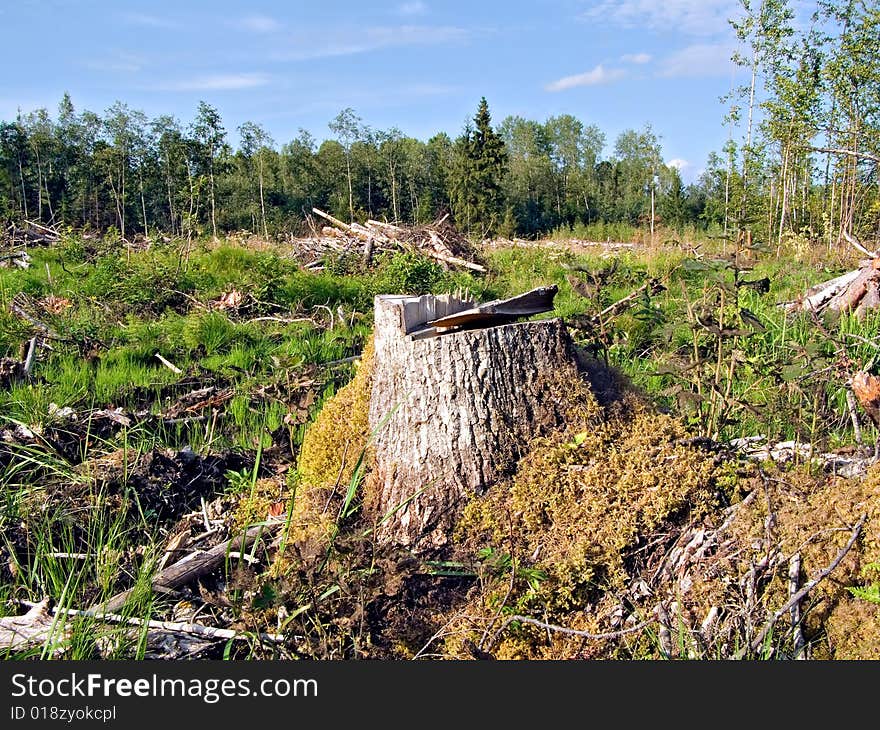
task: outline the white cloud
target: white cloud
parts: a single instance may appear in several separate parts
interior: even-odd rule
[[[626,72],[621,69],[606,69],[600,64],[590,71],[583,73],[564,77],[550,83],[545,86],[545,90],[553,92],[561,91],[582,86],[592,86],[610,83],[625,76]]]
[[[665,166],[677,169],[684,184],[690,184],[697,180],[704,170],[693,163],[687,160],[679,158],[674,158],[665,162]]]
[[[467,39],[468,33],[465,29],[453,26],[428,26],[405,25],[401,26],[380,26],[361,29],[342,29],[338,31],[318,34],[312,33],[293,36],[291,49],[274,53],[276,60],[303,60],[350,55],[394,47],[435,45],[455,42]]]
[[[428,9],[426,4],[420,0],[414,0],[414,1],[402,3],[397,9],[399,14],[405,16],[411,16],[422,15],[426,13]]]
[[[621,61],[634,64],[646,64],[652,60],[652,56],[647,53],[641,52],[634,54],[625,54],[621,57]]]
[[[727,33],[730,29],[728,19],[738,15],[739,3],[735,0],[602,0],[594,3],[583,13],[583,19],[597,23],[608,23],[628,28],[648,28],[652,30],[668,32],[674,30],[687,35],[708,36]]]
[[[726,44],[693,44],[677,51],[661,61],[659,65],[658,75],[664,77],[700,77],[729,75],[732,68],[731,55],[733,51],[732,45]]]
[[[235,24],[242,29],[258,33],[267,33],[279,30],[282,26],[278,21],[271,17],[263,15],[255,14],[240,19]]]
[[[155,90],[170,91],[216,91],[237,90],[264,86],[269,83],[269,76],[259,73],[235,73],[237,74],[214,75],[198,77],[166,83],[151,87]]]

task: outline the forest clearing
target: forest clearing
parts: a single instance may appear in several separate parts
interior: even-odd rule
[[[9,656],[419,658],[876,657],[877,474],[873,456],[875,424],[851,396],[849,379],[877,359],[880,312],[841,312],[836,319],[783,306],[833,274],[851,269],[863,255],[851,247],[803,261],[794,253],[766,257],[720,245],[714,253],[687,243],[566,249],[564,241],[474,247],[468,255],[485,263],[486,274],[407,250],[382,251],[366,266],[362,247],[324,252],[322,269],[313,265],[314,240],[281,244],[255,240],[143,245],[71,234],[27,246],[28,266],[2,268],[5,348],[3,388],[3,599]],[[565,415],[554,427],[519,435],[515,464],[489,484],[464,494],[441,538],[427,546],[386,536],[398,510],[371,494],[377,436],[369,437],[373,298],[379,294],[448,293],[479,302],[520,294],[537,286],[557,286],[552,310],[527,321],[560,321],[587,368],[554,367],[553,398],[563,398]]]
[[[217,108],[201,100],[189,125],[115,103],[101,113],[77,109],[66,92],[54,116],[43,107],[0,123],[0,653],[3,659],[380,659],[384,660],[603,659],[879,659],[880,636],[880,9],[870,3],[818,2],[806,23],[785,0],[740,3],[731,23],[741,81],[723,99],[725,144],[688,183],[682,160],[664,161],[662,137],[650,124],[622,130],[610,144],[601,128],[564,112],[539,121],[512,114],[495,124],[484,96],[456,139],[441,131],[425,140],[369,126],[348,106],[327,124],[333,138],[319,142],[303,129],[279,146],[260,123],[243,122],[234,147]],[[549,83],[546,93],[628,77],[597,69]],[[254,90],[270,80],[252,73],[225,81]],[[619,63],[647,64],[650,54],[625,55]]]

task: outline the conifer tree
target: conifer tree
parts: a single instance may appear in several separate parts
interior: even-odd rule
[[[491,117],[485,97],[482,97],[472,125],[468,124],[456,144],[455,172],[453,179],[452,200],[457,221],[471,230],[479,226],[484,234],[495,229],[500,222],[504,208],[504,198],[502,186],[508,160],[506,148],[503,140],[491,125]]]

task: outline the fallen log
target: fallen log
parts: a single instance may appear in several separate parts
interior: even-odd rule
[[[787,311],[820,311],[829,301],[846,289],[859,275],[859,270],[854,270],[808,289],[800,299],[784,304]]]
[[[866,284],[866,290],[854,313],[857,318],[864,319],[868,311],[880,307],[880,288],[878,288],[878,283],[876,279],[871,279]]]
[[[846,288],[830,300],[825,307],[829,310],[844,313],[854,309],[865,294],[867,290],[867,285],[869,281],[876,281],[880,273],[875,267],[871,266],[859,270],[858,276],[849,283]]]
[[[49,611],[49,598],[33,605],[27,613],[21,616],[8,616],[0,618],[0,648],[12,651],[20,651],[54,641],[59,645],[54,648],[59,648],[64,642],[66,637],[63,631],[59,631],[55,619]]]
[[[352,227],[348,224],[317,208],[313,207],[313,212],[331,222],[336,226],[347,232],[354,234]]]
[[[448,263],[465,267],[480,273],[486,273],[486,268],[481,265],[452,256],[448,256],[431,251],[422,249],[423,253],[432,258]]]

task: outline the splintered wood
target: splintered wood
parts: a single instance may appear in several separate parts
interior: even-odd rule
[[[296,241],[301,256],[311,259],[304,264],[307,269],[318,269],[322,267],[322,257],[329,253],[360,253],[365,264],[369,264],[376,253],[384,251],[416,251],[449,267],[454,266],[466,268],[479,273],[486,273],[485,267],[472,260],[473,252],[470,243],[447,222],[444,216],[428,226],[406,228],[389,223],[370,219],[363,225],[355,222],[346,223],[317,208],[313,208],[313,213],[332,224],[323,226],[320,230],[320,235]]]

